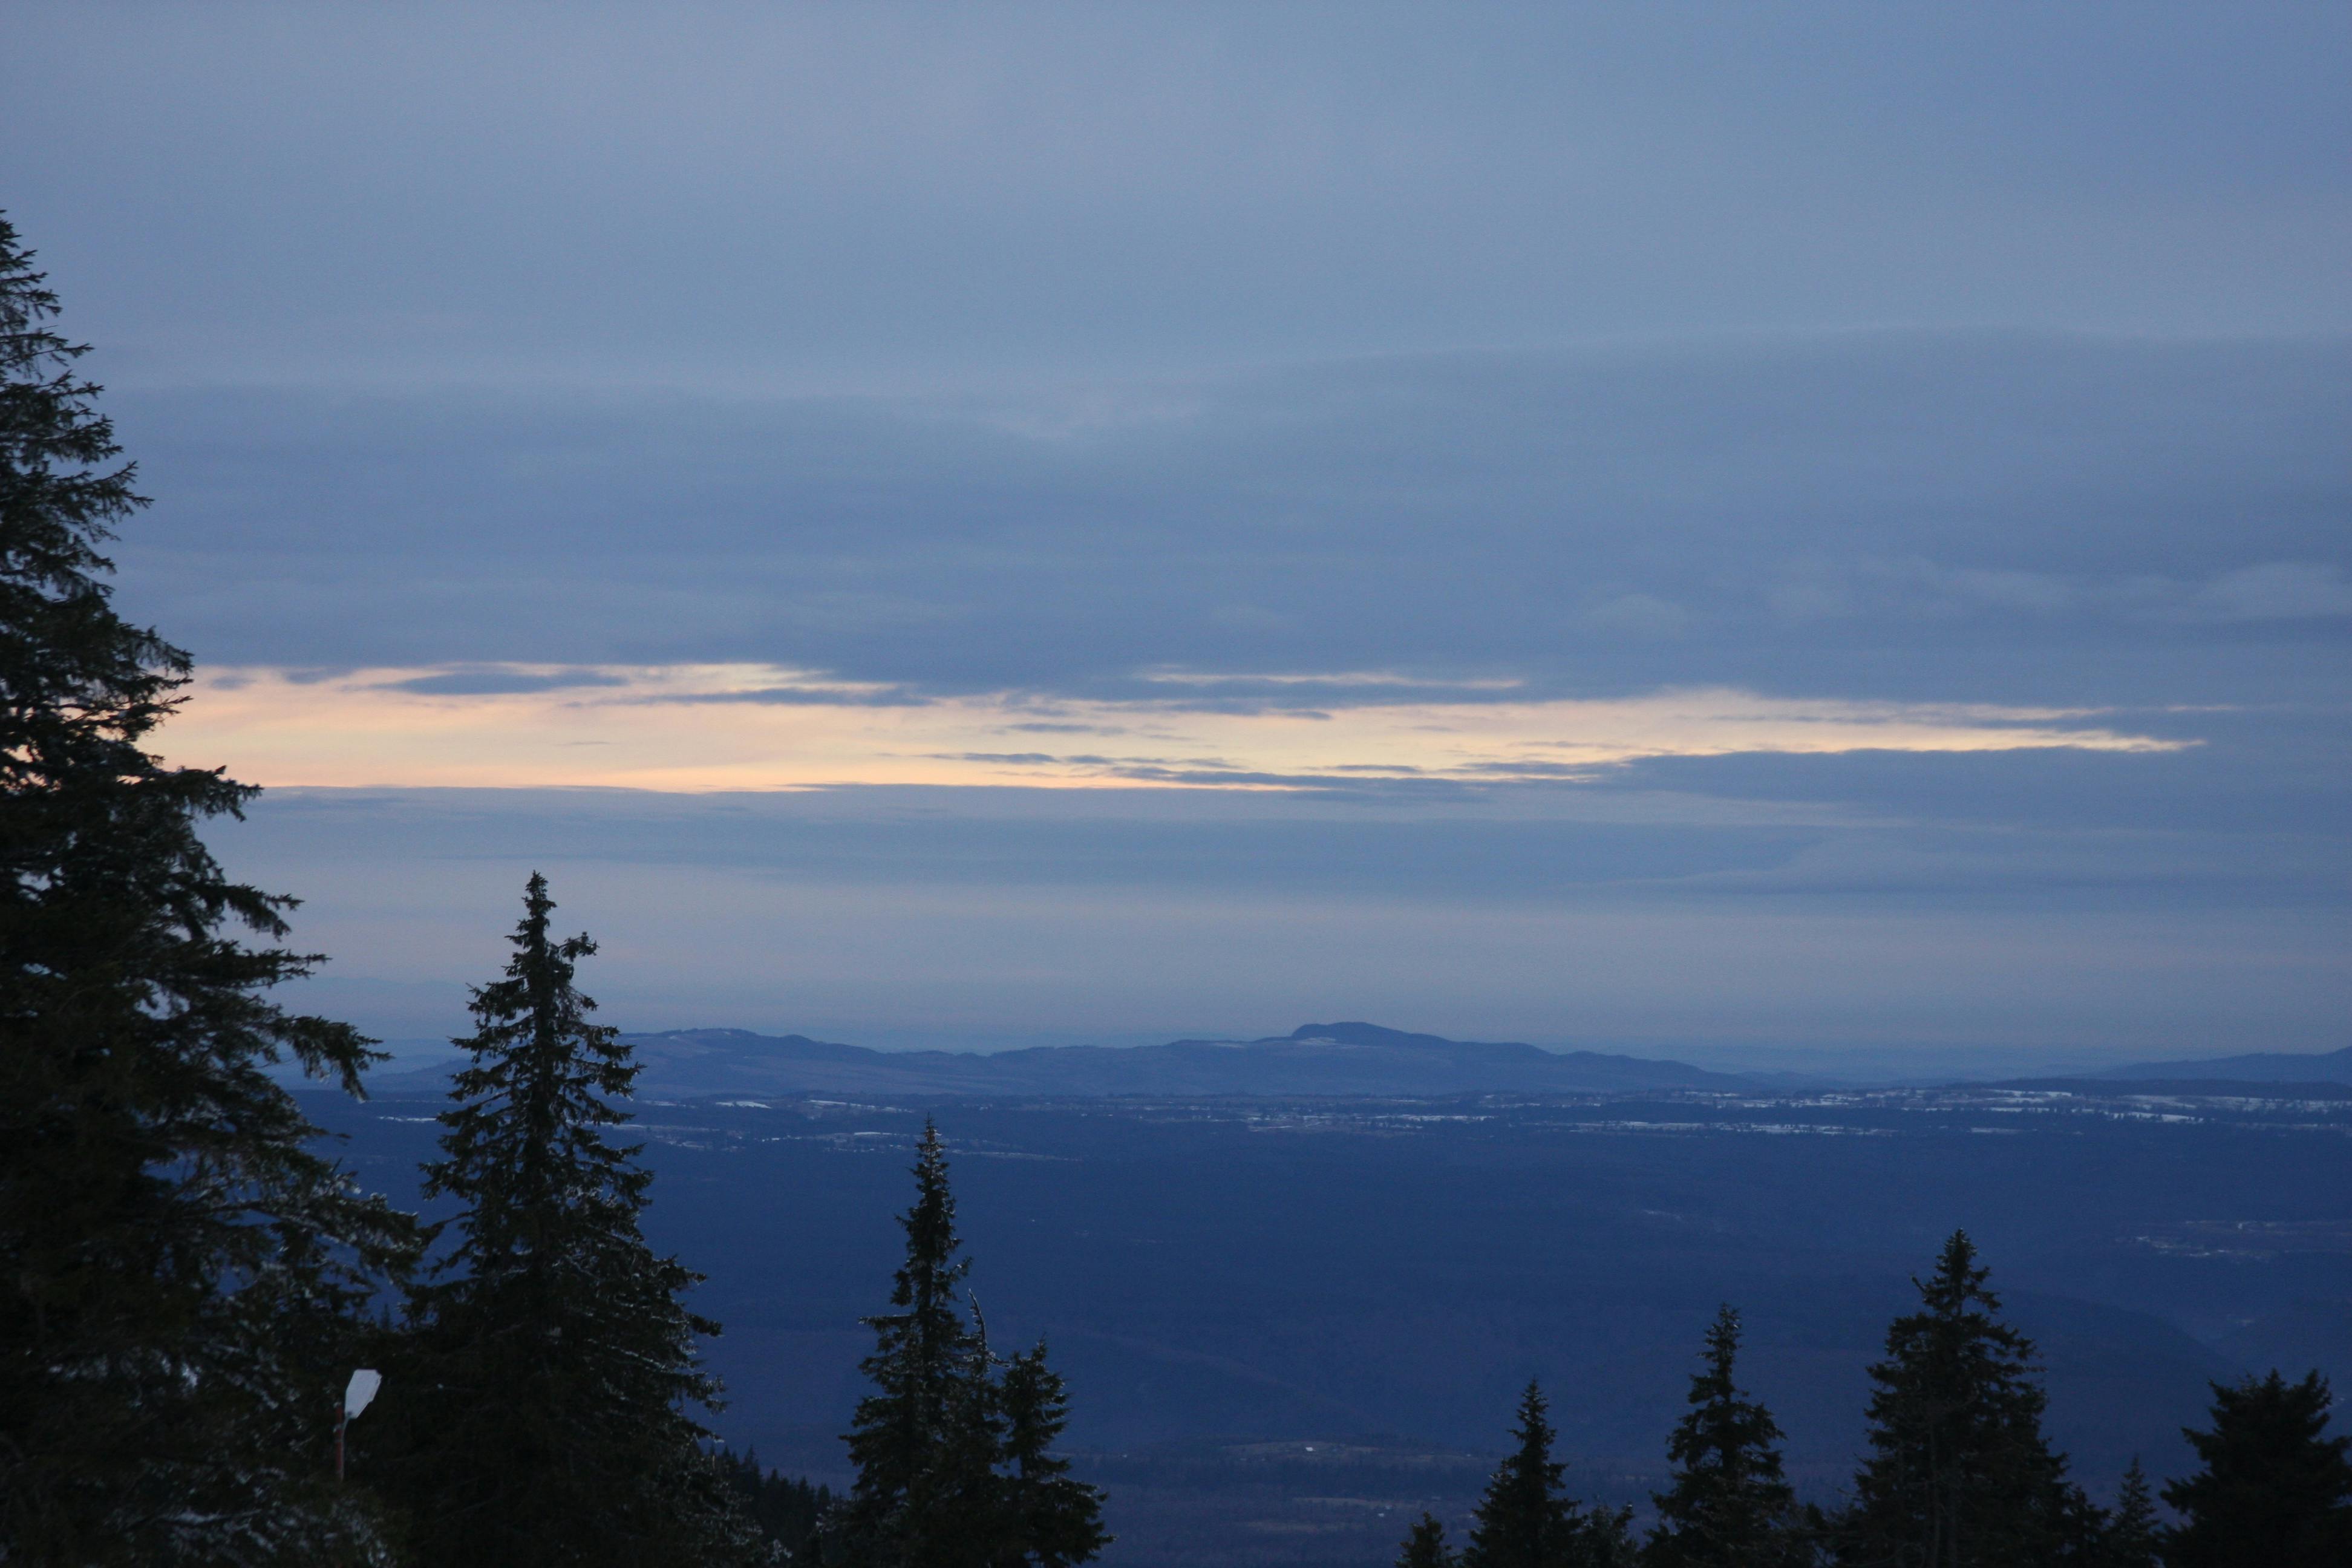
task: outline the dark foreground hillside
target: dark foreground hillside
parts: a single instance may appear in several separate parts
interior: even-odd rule
[[[927,1108],[950,1137],[978,1299],[1002,1344],[1048,1335],[1076,1401],[1071,1438],[1110,1494],[1111,1563],[1385,1563],[1409,1510],[1466,1510],[1529,1374],[1542,1377],[1582,1490],[1638,1500],[1656,1476],[1703,1328],[1722,1300],[1748,1314],[1743,1377],[1780,1415],[1800,1483],[1824,1498],[1847,1476],[1862,1428],[1863,1370],[1944,1236],[1963,1225],[1978,1238],[2015,1320],[2042,1342],[2050,1368],[2052,1432],[2096,1495],[2137,1452],[2158,1476],[2187,1468],[2178,1428],[2202,1418],[2208,1380],[2255,1364],[2320,1365],[2352,1387],[2352,1099],[2168,1095],[2093,1087],[1740,1098],[1706,1094],[1392,1100],[1097,1100],[859,1104],[813,1098],[640,1104],[638,1130],[658,1171],[650,1235],[711,1276],[696,1302],[728,1325],[711,1353],[733,1399],[719,1426],[767,1461],[836,1481],[860,1353],[895,1260],[912,1141]],[[369,1184],[405,1195],[437,1103],[394,1097],[354,1108],[318,1096]]]

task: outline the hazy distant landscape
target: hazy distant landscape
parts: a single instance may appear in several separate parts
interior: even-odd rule
[[[710,1352],[732,1399],[719,1429],[776,1465],[837,1481],[863,1331],[887,1284],[914,1132],[932,1114],[950,1139],[979,1300],[1012,1343],[1045,1333],[1073,1384],[1083,1472],[1110,1487],[1114,1564],[1381,1562],[1423,1506],[1459,1518],[1486,1480],[1517,1385],[1542,1378],[1583,1490],[1636,1504],[1664,1479],[1662,1450],[1705,1320],[1725,1300],[1747,1313],[1748,1379],[1789,1429],[1791,1474],[1825,1503],[1852,1474],[1867,1364],[1942,1236],[1963,1225],[1979,1240],[2011,1309],[2047,1356],[2053,1435],[2099,1496],[2136,1453],[2157,1473],[2180,1469],[2211,1380],[2276,1363],[2352,1375],[2352,1088],[2114,1078],[2047,1086],[1782,1090],[1653,1061],[1528,1056],[1361,1026],[1309,1026],[1271,1041],[985,1057],[866,1052],[715,1030],[636,1037],[647,1071],[636,1123],[659,1177],[650,1234],[711,1275],[695,1300],[728,1326]],[[397,1193],[435,1131],[414,1078],[360,1108],[314,1098],[365,1180]],[[1659,1088],[1367,1094],[1356,1074],[1650,1076]],[[1144,1088],[1211,1064],[1224,1088],[1192,1095]],[[1319,1074],[1335,1094],[1241,1090],[1236,1084]],[[2343,1071],[2342,1055],[2305,1059],[2313,1078]],[[1028,1088],[1065,1071],[1090,1092]]]
[[[1051,1046],[1000,1050],[888,1050],[739,1029],[704,1028],[625,1035],[640,1069],[640,1093],[650,1095],[893,1091],[919,1095],[1410,1095],[1507,1089],[1592,1092],[1675,1089],[1737,1090],[1780,1086],[1855,1087],[2006,1078],[2020,1065],[2015,1052],[1950,1052],[1974,1069],[1935,1075],[1911,1053],[1896,1054],[1897,1071],[1888,1073],[1886,1053],[1823,1053],[1829,1070],[1716,1070],[1658,1056],[1449,1039],[1360,1022],[1303,1025],[1286,1036],[1251,1040],[1178,1040],[1153,1047]],[[2089,1079],[2352,1083],[2352,1047],[2330,1053],[2267,1053],[2207,1060],[2126,1062],[2083,1072]],[[444,1080],[458,1054],[430,1042],[412,1042],[404,1061],[373,1076],[379,1093],[427,1090]]]

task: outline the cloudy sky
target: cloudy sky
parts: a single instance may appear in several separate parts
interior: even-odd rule
[[[2352,14],[2340,5],[990,6],[123,5],[19,3],[0,67],[0,203],[48,268],[154,504],[121,542],[121,602],[197,654],[201,679],[165,750],[271,786],[248,824],[216,839],[236,868],[307,899],[298,932],[335,960],[309,997],[397,1039],[457,1028],[533,866],[605,947],[591,985],[625,1026],[734,1025],[897,1045],[1256,1035],[1342,1016],[1448,1033],[1709,1053],[1999,1049],[2047,1061],[2352,1044]]]

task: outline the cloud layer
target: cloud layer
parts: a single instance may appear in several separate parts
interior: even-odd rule
[[[1484,701],[1394,696],[1402,678],[1373,674],[1150,679],[1196,693],[1188,700],[1076,700],[1016,693],[919,699],[886,687],[819,681],[802,672],[756,666],[686,666],[628,669],[503,667],[322,676],[225,668],[201,678],[170,734],[173,755],[190,762],[231,758],[253,783],[305,785],[534,787],[595,785],[693,791],[914,784],[1100,785],[1145,783],[1222,788],[1306,788],[1370,778],[1488,783],[1589,779],[1601,770],[1646,759],[1757,753],[1949,752],[2058,748],[2121,752],[2167,752],[2194,742],[2117,731],[2085,711],[1768,699],[1732,689],[1675,690],[1620,700],[1516,700],[1482,681]],[[1264,689],[1349,694],[1319,707],[1214,695]]]
[[[1119,384],[986,399],[693,400],[649,395],[327,398],[223,391],[116,400],[159,507],[124,544],[127,600],[217,663],[287,666],[772,664],[936,694],[1017,689],[1075,698],[1164,697],[1155,672],[1385,671],[1424,680],[1517,679],[1530,697],[1627,695],[1667,686],[1729,685],[1781,695],[2064,705],[2256,700],[2342,690],[2352,635],[2352,477],[2343,461],[2352,344],[2172,345],[2075,339],[1895,335],[1656,351],[1368,362],[1181,384]]]

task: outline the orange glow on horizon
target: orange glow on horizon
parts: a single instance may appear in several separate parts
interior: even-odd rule
[[[1670,690],[1619,700],[1370,700],[1319,709],[1205,707],[1181,697],[1143,701],[1073,700],[1013,693],[923,699],[765,665],[369,669],[320,679],[275,668],[218,668],[203,673],[159,741],[173,762],[228,766],[233,775],[268,785],[410,787],[624,787],[667,791],[781,790],[856,784],[1278,788],[1378,778],[1504,781],[1567,777],[1645,758],[1747,753],[1953,752],[2063,748],[2146,753],[2197,743],[2117,732],[2082,710],[1782,699],[1727,689]],[[1377,693],[1385,677],[1317,678]],[[437,689],[470,683],[547,688],[481,692]]]

